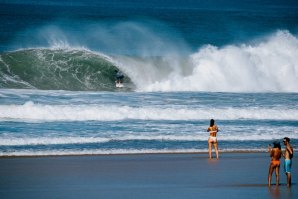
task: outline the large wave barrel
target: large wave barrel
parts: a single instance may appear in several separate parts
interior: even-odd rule
[[[115,70],[119,70],[115,64],[105,56],[93,53],[86,50],[62,49],[28,49],[11,52],[6,52],[1,54],[0,59],[0,88],[31,88],[45,90],[54,90],[93,91],[106,91],[115,90]],[[130,78],[125,75],[125,82],[128,84],[132,84]]]

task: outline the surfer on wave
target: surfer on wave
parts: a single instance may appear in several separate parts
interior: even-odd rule
[[[115,73],[116,83],[116,87],[118,85],[122,85],[124,77],[124,76],[121,72],[121,71],[116,70],[114,71]]]

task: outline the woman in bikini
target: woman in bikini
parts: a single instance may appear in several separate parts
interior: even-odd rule
[[[212,146],[213,144],[216,153],[216,157],[217,159],[219,158],[218,147],[217,137],[215,136],[217,136],[218,128],[215,124],[214,118],[210,120],[210,125],[207,130],[210,134],[208,141],[208,146],[209,158],[212,159]]]
[[[276,178],[276,186],[280,185],[279,184],[279,178],[280,162],[281,154],[282,156],[281,148],[280,144],[275,142],[273,147],[272,149],[270,145],[269,146],[268,150],[270,154],[271,160],[269,168],[268,177],[268,186],[271,186],[271,179],[273,171],[275,170]]]

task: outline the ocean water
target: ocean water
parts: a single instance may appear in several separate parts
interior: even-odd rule
[[[182,2],[178,0],[154,1],[122,1],[118,0],[104,1],[87,0],[61,1],[10,0],[12,1],[0,1],[0,156],[88,154],[149,153],[178,152],[207,152],[207,129],[211,118],[215,119],[220,129],[218,136],[220,151],[266,151],[268,144],[288,136],[295,147],[298,143],[298,2],[278,0],[265,1],[247,0],[200,1],[188,0]],[[114,69],[120,70],[125,74],[124,88],[115,88]]]

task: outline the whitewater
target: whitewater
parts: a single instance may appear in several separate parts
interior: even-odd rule
[[[151,107],[142,107],[120,106],[112,105],[107,107],[106,105],[45,105],[35,104],[30,101],[22,105],[4,105],[0,106],[1,113],[0,118],[3,120],[12,120],[16,119],[23,120],[61,121],[83,121],[87,120],[108,121],[112,121],[132,119],[143,120],[186,120],[207,119],[216,114],[218,119],[223,120],[250,119],[265,119],[272,120],[276,119],[295,120],[298,118],[298,111],[291,108],[252,108],[251,110],[247,110],[247,108],[235,108],[231,107],[215,108],[209,108],[181,107],[168,108],[167,105],[161,108]]]
[[[0,147],[2,156],[26,155],[60,155],[134,153],[194,152],[206,152],[207,129],[210,118],[215,118],[220,129],[218,137],[222,151],[266,151],[267,145],[286,136],[291,136],[294,144],[298,138],[297,128],[298,108],[298,95],[294,93],[233,93],[203,92],[132,92],[56,91],[52,90],[0,89],[1,100],[0,111],[1,132]]]

